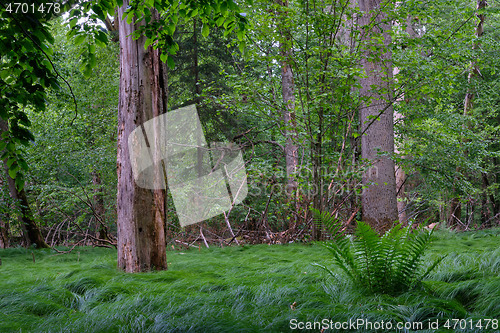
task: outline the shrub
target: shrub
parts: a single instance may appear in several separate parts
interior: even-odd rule
[[[333,236],[333,240],[321,242],[332,254],[334,263],[343,271],[358,285],[365,288],[374,293],[380,293],[394,295],[407,291],[420,284],[423,279],[440,263],[443,257],[436,260],[422,273],[423,255],[431,240],[432,230],[428,232],[421,229],[412,231],[411,224],[405,227],[400,224],[396,225],[382,236],[378,235],[369,225],[361,221],[357,222],[355,234],[352,240],[341,230],[342,224],[327,212],[314,211],[316,221],[328,229]],[[325,266],[317,264],[334,276],[334,273]]]

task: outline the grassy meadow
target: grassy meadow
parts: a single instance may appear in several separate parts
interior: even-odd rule
[[[331,260],[327,250],[317,244],[262,245],[201,249],[169,249],[167,255],[169,271],[134,274],[126,274],[116,270],[116,250],[98,248],[77,248],[69,254],[57,255],[51,250],[36,250],[34,263],[31,249],[23,248],[0,250],[0,332],[256,332],[321,331],[321,329],[299,329],[299,322],[312,322],[327,319],[330,323],[354,321],[362,319],[366,322],[384,322],[424,323],[424,329],[418,332],[454,331],[459,332],[495,332],[500,330],[483,326],[491,319],[500,319],[500,229],[462,233],[437,231],[425,261],[446,253],[446,258],[419,288],[395,297],[380,295],[370,295],[351,284],[337,268],[331,267],[337,275],[333,277],[311,263],[328,264]],[[338,330],[331,326],[325,332],[343,331],[382,332],[412,332],[417,330],[394,329],[388,330],[363,328]],[[455,329],[442,327],[448,319],[461,319],[464,326],[457,325]],[[438,320],[441,326],[439,330],[429,329],[428,324]]]

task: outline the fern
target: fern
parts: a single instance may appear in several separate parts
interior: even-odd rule
[[[378,235],[373,228],[361,221],[357,223],[354,241],[350,241],[343,232],[341,223],[327,212],[321,212],[313,210],[315,222],[329,231],[333,239],[321,243],[332,254],[334,264],[340,268],[355,284],[363,287],[374,293],[399,294],[415,287],[440,263],[443,258],[436,259],[424,273],[420,273],[423,263],[422,259],[431,239],[432,231],[428,232],[421,230],[412,231],[411,225],[404,227],[400,224],[396,225],[382,236]],[[318,265],[333,275],[332,271],[323,266]]]

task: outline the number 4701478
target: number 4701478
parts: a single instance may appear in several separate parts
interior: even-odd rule
[[[479,319],[476,323],[471,319],[448,319],[443,326],[448,329],[454,329],[452,330],[461,329],[477,329],[481,330],[494,329],[498,329],[499,325],[499,319]]]
[[[19,3],[8,3],[7,6],[6,11],[10,13],[23,13],[23,14],[39,12],[42,13],[61,13],[61,7],[60,3],[53,3],[49,2],[47,3],[43,3],[39,5],[32,3],[30,4],[17,2]]]

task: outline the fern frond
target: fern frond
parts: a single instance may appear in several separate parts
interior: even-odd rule
[[[430,243],[432,232],[424,232],[420,230],[413,232],[411,225],[404,227],[400,224],[396,225],[382,236],[378,235],[372,227],[363,222],[358,221],[354,239],[352,243],[343,235],[339,236],[338,229],[332,229],[337,235],[336,240],[322,244],[333,254],[334,263],[352,279],[357,283],[373,292],[392,294],[403,292],[415,286],[423,279],[441,262],[442,258],[435,260],[421,276],[418,271],[422,264],[424,253]],[[323,225],[337,226],[339,221],[334,221],[329,214],[318,213],[318,218],[328,222]]]
[[[324,211],[319,211],[318,209],[312,208],[313,216],[313,221],[319,228],[324,228],[330,233],[334,240],[337,240],[344,236],[342,232],[341,233],[342,224],[336,217],[332,216],[330,212]]]

